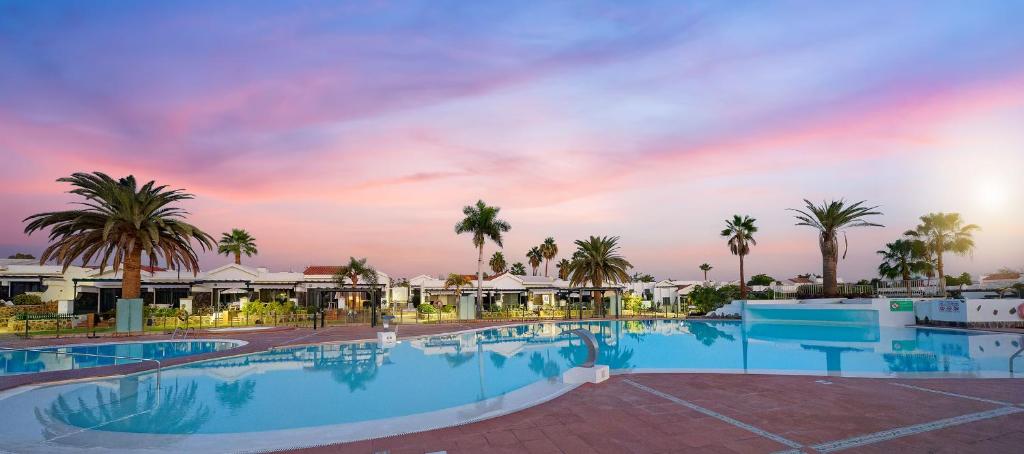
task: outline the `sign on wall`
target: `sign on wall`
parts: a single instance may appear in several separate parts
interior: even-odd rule
[[[912,312],[914,309],[913,300],[892,300],[889,307],[891,312]]]

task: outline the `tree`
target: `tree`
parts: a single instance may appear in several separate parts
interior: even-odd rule
[[[524,264],[520,262],[515,262],[510,269],[510,274],[520,276],[525,276],[527,273]]]
[[[714,267],[707,263],[704,263],[699,266],[699,270],[703,271],[704,275],[704,281],[707,282],[708,280],[708,272]]]
[[[545,269],[544,276],[548,278],[549,262],[557,256],[558,252],[558,247],[553,237],[547,237],[540,246],[540,251],[545,263]]]
[[[864,206],[865,201],[861,201],[848,205],[845,200],[823,201],[821,205],[816,205],[804,198],[805,209],[788,209],[797,213],[795,216],[798,221],[796,225],[812,227],[819,232],[819,245],[822,255],[823,283],[824,297],[831,298],[838,296],[837,267],[839,258],[838,249],[838,237],[840,232],[844,232],[844,244],[848,245],[845,234],[845,229],[855,227],[882,227],[882,225],[866,221],[865,218],[883,214],[876,210],[878,206]],[[845,260],[846,248],[842,256]]]
[[[747,283],[748,286],[769,286],[773,285],[776,281],[774,278],[765,274],[758,274],[751,277],[751,278]]]
[[[122,296],[127,299],[139,298],[141,293],[141,262],[144,253],[153,267],[162,259],[170,269],[182,269],[198,273],[198,258],[191,241],[197,242],[203,251],[214,249],[214,240],[210,235],[185,221],[186,211],[176,206],[181,201],[192,199],[192,195],[179,190],[156,185],[154,181],[138,186],[134,177],[130,176],[116,180],[100,172],[89,173],[78,173],[56,180],[72,185],[70,193],[84,198],[79,209],[35,214],[26,218],[26,234],[49,228],[49,244],[40,257],[41,264],[55,258],[66,271],[78,257],[87,264],[98,258],[101,273],[110,264],[115,269],[122,269]]]
[[[635,272],[631,278],[632,281],[635,282],[648,283],[655,282],[655,279],[651,274]]]
[[[35,256],[31,254],[18,252],[12,255],[8,256],[8,259],[35,259]]]
[[[528,262],[532,269],[532,275],[535,276],[537,275],[537,270],[540,264],[543,259],[543,255],[539,247],[533,247],[527,252],[526,257],[528,258]]]
[[[922,241],[929,254],[933,254],[935,258],[936,273],[939,278],[939,286],[943,295],[947,294],[946,289],[943,258],[946,251],[960,256],[972,254],[974,249],[973,233],[981,229],[976,224],[965,224],[959,213],[945,213],[941,212],[925,215],[920,218],[921,222],[914,230],[906,231],[905,235]]]
[[[444,283],[444,289],[450,289],[454,287],[457,305],[461,298],[461,290],[465,285],[470,285],[471,281],[462,274],[449,273]]]
[[[555,265],[558,270],[558,278],[562,280],[568,280],[570,260],[563,258]]]
[[[507,270],[507,264],[502,252],[496,251],[492,256],[489,262],[490,269],[497,275],[503,273]]]
[[[218,245],[218,253],[227,256],[234,254],[235,265],[241,265],[241,256],[243,253],[248,257],[257,254],[256,241],[246,230],[233,228],[230,233],[223,233]]]
[[[485,242],[489,239],[501,248],[503,244],[503,233],[509,231],[511,227],[509,223],[498,218],[500,208],[486,205],[481,199],[474,205],[468,205],[463,208],[464,219],[455,225],[455,232],[459,234],[468,233],[472,234],[472,243],[478,250],[477,290],[476,295],[476,310],[478,314],[482,312],[482,294],[483,252]]]
[[[354,291],[361,279],[372,285],[376,285],[377,273],[375,269],[367,264],[367,258],[356,259],[355,257],[350,257],[348,264],[339,267],[334,276],[335,283],[336,281],[339,287],[344,287],[346,278]]]
[[[756,219],[746,216],[734,215],[733,220],[726,220],[726,228],[721,231],[720,236],[728,238],[728,245],[732,254],[739,256],[740,266],[740,299],[746,299],[747,293],[745,282],[744,257],[750,253],[750,246],[757,244],[753,236],[758,230],[755,224]]]
[[[877,251],[882,257],[882,263],[877,267],[880,276],[890,279],[902,278],[909,295],[910,289],[910,282],[912,275],[927,271],[927,263],[921,259],[921,253],[918,249],[923,247],[922,243],[904,239],[899,239],[886,245],[886,249]]]
[[[617,284],[630,281],[628,270],[633,267],[626,259],[619,254],[618,237],[606,237],[590,236],[588,240],[575,240],[577,250],[569,266],[570,284],[574,286],[584,285],[589,282],[593,287],[601,288],[606,284]],[[594,291],[595,306],[599,317],[604,314],[603,291]]]

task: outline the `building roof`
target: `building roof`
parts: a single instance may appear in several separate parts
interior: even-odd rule
[[[811,284],[815,282],[809,278],[805,277],[794,277],[796,278],[792,278],[788,279],[788,281],[794,284]]]
[[[993,273],[986,276],[981,280],[985,281],[1015,280],[1019,280],[1021,277],[1021,273],[1017,272],[1003,272],[999,273]]]
[[[343,266],[337,265],[309,265],[303,272],[304,275],[332,275],[337,273]]]

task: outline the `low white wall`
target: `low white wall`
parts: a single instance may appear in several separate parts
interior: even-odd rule
[[[1010,322],[1024,323],[1024,314],[1021,313],[1024,308],[1024,299],[968,299],[964,300],[952,299],[920,300],[915,306],[915,314],[919,320],[925,320],[950,323],[1006,323]]]

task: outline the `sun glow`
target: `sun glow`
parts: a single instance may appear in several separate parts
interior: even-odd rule
[[[1008,187],[998,180],[979,181],[975,189],[975,199],[979,206],[988,210],[997,210],[1006,208],[1007,203]]]

